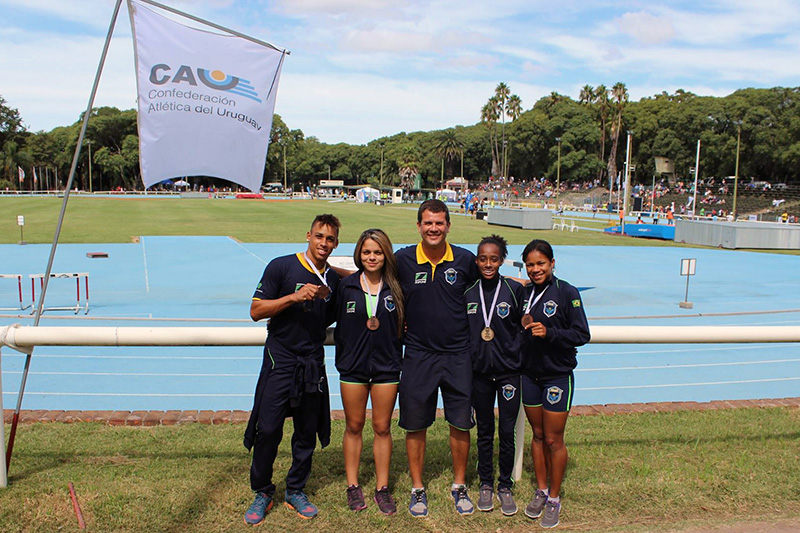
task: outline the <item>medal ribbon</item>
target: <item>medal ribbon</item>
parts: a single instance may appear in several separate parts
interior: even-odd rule
[[[315,274],[322,282],[324,286],[329,287],[326,279],[327,275],[327,268],[325,271],[325,275],[324,277],[316,267],[314,263],[310,260],[305,251],[303,254],[305,259],[307,263],[311,268]]]
[[[479,292],[482,310],[482,314],[484,319],[485,327],[489,328],[490,326],[492,311],[495,307],[499,295],[500,289],[500,284],[502,280],[498,279],[497,286],[494,295],[492,303],[488,313],[487,314],[485,303],[484,295],[482,287],[482,283],[483,282],[479,281]]]
[[[535,291],[535,286],[528,300],[524,314],[529,314],[531,309],[535,306],[546,291],[550,285],[549,283],[540,294],[534,299],[533,298]]]
[[[367,305],[367,309],[368,317],[371,318],[377,314],[377,310],[378,306],[380,293],[382,288],[382,277],[378,285],[377,293],[375,296],[374,302],[373,304],[372,294],[370,293],[369,286],[366,279],[365,275],[362,271],[361,278],[362,282],[367,289],[366,294]]]

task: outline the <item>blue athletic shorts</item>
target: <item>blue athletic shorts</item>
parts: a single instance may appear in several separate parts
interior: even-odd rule
[[[541,407],[545,410],[553,412],[568,412],[571,408],[574,389],[574,378],[573,373],[545,378],[532,378],[527,375],[522,375],[522,397],[523,405],[527,407]]]
[[[438,398],[437,391],[441,390],[446,421],[451,425],[462,430],[470,430],[475,424],[471,401],[472,379],[472,365],[469,351],[458,354],[443,354],[427,352],[406,348],[399,388],[399,426],[407,431],[418,431],[426,429],[434,423]]]

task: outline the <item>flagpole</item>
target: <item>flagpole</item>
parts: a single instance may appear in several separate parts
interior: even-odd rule
[[[33,326],[38,327],[40,320],[45,296],[67,205],[81,149],[103,68],[110,44],[113,31],[121,5],[122,0],[117,0],[107,34],[86,110],[84,114],[81,128],[75,149],[69,176],[65,189],[63,202],[54,235],[45,275],[35,314]],[[17,403],[13,416],[8,445],[6,451],[6,470],[9,467],[27,378],[32,357],[32,347],[26,356],[22,378],[18,394]]]
[[[292,53],[288,50],[279,48],[269,43],[225,27],[212,22],[160,3],[153,0],[137,0],[139,1],[159,8],[200,23],[231,34],[259,45],[267,47],[287,55]]]

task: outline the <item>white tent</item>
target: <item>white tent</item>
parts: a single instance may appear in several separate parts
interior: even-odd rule
[[[456,201],[458,192],[448,189],[441,189],[436,192],[436,198],[446,202],[452,202]]]
[[[468,188],[469,184],[468,180],[463,177],[455,177],[455,178],[448,180],[445,184],[448,189],[456,189],[463,190]]]
[[[362,203],[373,202],[379,200],[379,190],[369,187],[365,187],[356,191],[356,202]]]

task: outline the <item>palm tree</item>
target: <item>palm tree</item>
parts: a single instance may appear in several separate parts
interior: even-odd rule
[[[465,145],[459,138],[454,129],[442,131],[435,148],[435,152],[443,161],[443,162],[448,164],[459,156]],[[451,175],[449,171],[447,175]]]
[[[400,186],[407,192],[413,187],[414,179],[419,172],[418,167],[418,155],[415,149],[410,145],[408,145],[403,147],[401,155],[398,164],[398,173],[400,177]]]
[[[591,106],[595,101],[596,97],[595,92],[593,87],[587,84],[581,89],[579,97],[579,103],[584,104]]]
[[[512,123],[522,114],[522,105],[520,97],[513,93],[508,99],[505,110],[505,114],[510,118]],[[510,164],[509,162],[508,151],[506,151],[504,159],[505,161],[504,175],[508,177]]]
[[[507,106],[507,103],[510,96],[510,90],[507,84],[502,82],[497,85],[495,92],[496,103],[499,108],[499,112],[502,122],[502,171],[505,178],[506,166],[506,157],[505,122]]]
[[[600,148],[600,157],[601,161],[605,161],[606,136],[608,115],[610,107],[610,101],[608,95],[608,90],[605,85],[601,84],[595,90],[594,100],[599,109],[598,110],[601,131]],[[597,177],[602,177],[602,170],[599,170],[600,176]]]
[[[610,178],[614,179],[617,173],[616,157],[618,149],[618,142],[622,124],[622,119],[623,111],[628,101],[628,92],[624,83],[618,82],[613,86],[611,90],[614,115],[612,119],[611,130],[612,145],[607,166]]]
[[[493,95],[483,107],[481,111],[481,123],[485,124],[489,132],[489,137],[490,147],[492,154],[492,163],[491,172],[493,176],[499,176],[499,152],[497,142],[497,130],[496,126],[500,116],[496,99]]]

